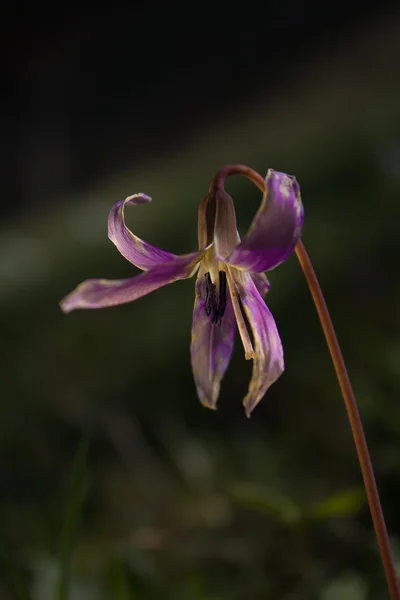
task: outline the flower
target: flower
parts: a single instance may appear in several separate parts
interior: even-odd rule
[[[99,308],[113,306],[133,301],[167,284],[197,275],[191,345],[191,360],[198,396],[203,405],[215,409],[222,380],[232,355],[236,325],[239,331],[247,359],[253,359],[252,377],[243,403],[248,416],[265,394],[268,388],[277,380],[284,370],[283,349],[274,319],[263,299],[270,286],[264,272],[274,268],[288,258],[301,236],[304,216],[299,187],[294,177],[270,169],[267,174],[262,202],[244,238],[240,240],[236,226],[235,210],[232,198],[222,189],[208,194],[200,204],[198,218],[199,251],[179,256],[153,246],[134,235],[125,224],[124,211],[126,206],[149,203],[152,199],[141,193],[130,196],[114,205],[108,218],[108,236],[125,258],[144,272],[132,278],[119,280],[90,279],[82,283],[61,301],[61,309],[67,313],[76,309]]]

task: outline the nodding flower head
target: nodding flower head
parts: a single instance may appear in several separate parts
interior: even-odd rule
[[[167,284],[197,275],[191,339],[191,360],[198,395],[203,405],[215,409],[222,380],[231,358],[236,326],[242,341],[246,359],[253,359],[253,369],[248,392],[243,402],[248,416],[284,370],[283,349],[275,321],[264,301],[264,296],[270,287],[265,272],[274,268],[288,258],[301,236],[304,216],[299,187],[294,177],[270,169],[267,174],[262,202],[244,238],[240,240],[236,225],[235,209],[232,198],[222,189],[210,192],[200,203],[198,215],[198,251],[178,256],[153,246],[134,235],[125,224],[124,213],[125,207],[148,203],[152,200],[144,194],[135,194],[114,205],[108,218],[108,236],[125,258],[144,272],[132,278],[119,280],[91,279],[82,283],[60,302],[64,313],[77,309],[109,307],[133,301]]]

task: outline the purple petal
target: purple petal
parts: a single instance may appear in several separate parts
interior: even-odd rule
[[[119,202],[114,205],[109,214],[108,223],[108,237],[115,245],[121,254],[129,261],[137,267],[143,270],[148,270],[156,265],[170,260],[176,256],[170,252],[154,247],[133,234],[125,224],[124,215],[125,206],[143,204],[151,202],[151,198],[143,194],[139,193],[128,197],[124,200]]]
[[[277,172],[270,169],[265,180],[265,190],[261,205],[254,218],[246,235],[230,256],[226,262],[241,269],[253,272],[263,272],[274,268],[286,259],[293,250],[301,235],[304,217],[304,213],[300,195],[300,188],[295,178],[283,173]]]
[[[90,279],[82,283],[72,292],[62,300],[60,304],[63,311],[67,313],[76,309],[90,309],[108,307],[131,302],[167,284],[192,276],[195,269],[205,252],[195,252],[187,255],[178,256],[172,260],[158,265],[152,269],[133,278],[120,280]]]
[[[228,366],[233,349],[235,329],[235,319],[229,292],[227,296],[226,308],[220,325],[213,324],[210,316],[206,316],[205,305],[206,292],[204,276],[199,276],[196,285],[196,294],[193,317],[191,348],[191,359],[195,382],[199,399],[204,406],[215,409],[220,389],[220,383]]]
[[[241,303],[252,331],[255,356],[253,360],[253,370],[248,392],[243,402],[248,417],[270,386],[277,380],[284,370],[283,350],[279,334],[273,317],[262,298],[249,274],[245,274],[245,283],[239,286]]]
[[[265,296],[270,289],[271,285],[268,279],[265,274],[266,273],[251,273],[251,276],[256,286],[258,291],[262,297],[266,297]]]

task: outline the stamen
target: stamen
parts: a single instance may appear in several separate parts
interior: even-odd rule
[[[226,272],[224,271],[219,271],[219,291],[218,314],[219,325],[225,312],[226,306],[226,297],[227,289]]]
[[[205,275],[206,285],[206,296],[205,311],[207,316],[212,315],[212,321],[214,324],[217,317],[217,305],[216,288],[215,284],[212,283],[210,274],[208,271]]]
[[[227,275],[229,288],[233,307],[239,332],[243,345],[245,352],[245,360],[255,359],[255,354],[251,340],[249,334],[245,321],[244,316],[240,304],[238,295],[235,289],[235,285],[231,274],[228,267]]]
[[[212,323],[218,326],[221,324],[221,320],[224,314],[226,307],[226,295],[227,291],[226,278],[226,273],[223,271],[219,271],[219,285],[218,296],[216,285],[212,283],[210,272],[205,273],[206,287],[206,292],[205,311],[207,316],[211,315]]]
[[[210,301],[211,287],[212,286],[210,274],[208,272],[205,274],[206,288],[206,294],[205,311],[207,316],[209,316],[211,312],[211,305]]]

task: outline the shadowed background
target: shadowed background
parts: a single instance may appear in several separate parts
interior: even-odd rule
[[[153,204],[127,211],[127,222],[136,234],[177,254],[197,249],[197,207],[216,171],[226,163],[244,163],[265,174],[268,167],[295,175],[300,183],[306,215],[303,239],[320,278],[358,398],[396,557],[400,560],[399,473],[398,454],[400,446],[398,272],[400,197],[400,12],[388,4],[373,13],[339,4],[312,12],[305,4],[268,2],[262,14],[182,13],[178,20],[170,8],[139,7],[120,13],[97,12],[80,18],[12,19],[1,26],[6,89],[0,100],[2,194],[0,244],[0,335],[1,379],[0,462],[1,497],[0,596],[5,598],[58,599],[290,599],[355,600],[385,598],[385,586],[345,411],[310,295],[294,256],[268,276],[273,286],[266,300],[275,316],[285,349],[286,371],[247,421],[241,405],[251,373],[238,338],[216,413],[200,407],[192,379],[189,350],[194,280],[176,283],[130,305],[63,316],[57,302],[82,280],[91,277],[122,278],[137,272],[107,240],[107,216],[112,203],[138,191],[152,196]],[[235,200],[240,234],[244,234],[260,202],[260,193],[246,180],[232,177],[226,185]]]

